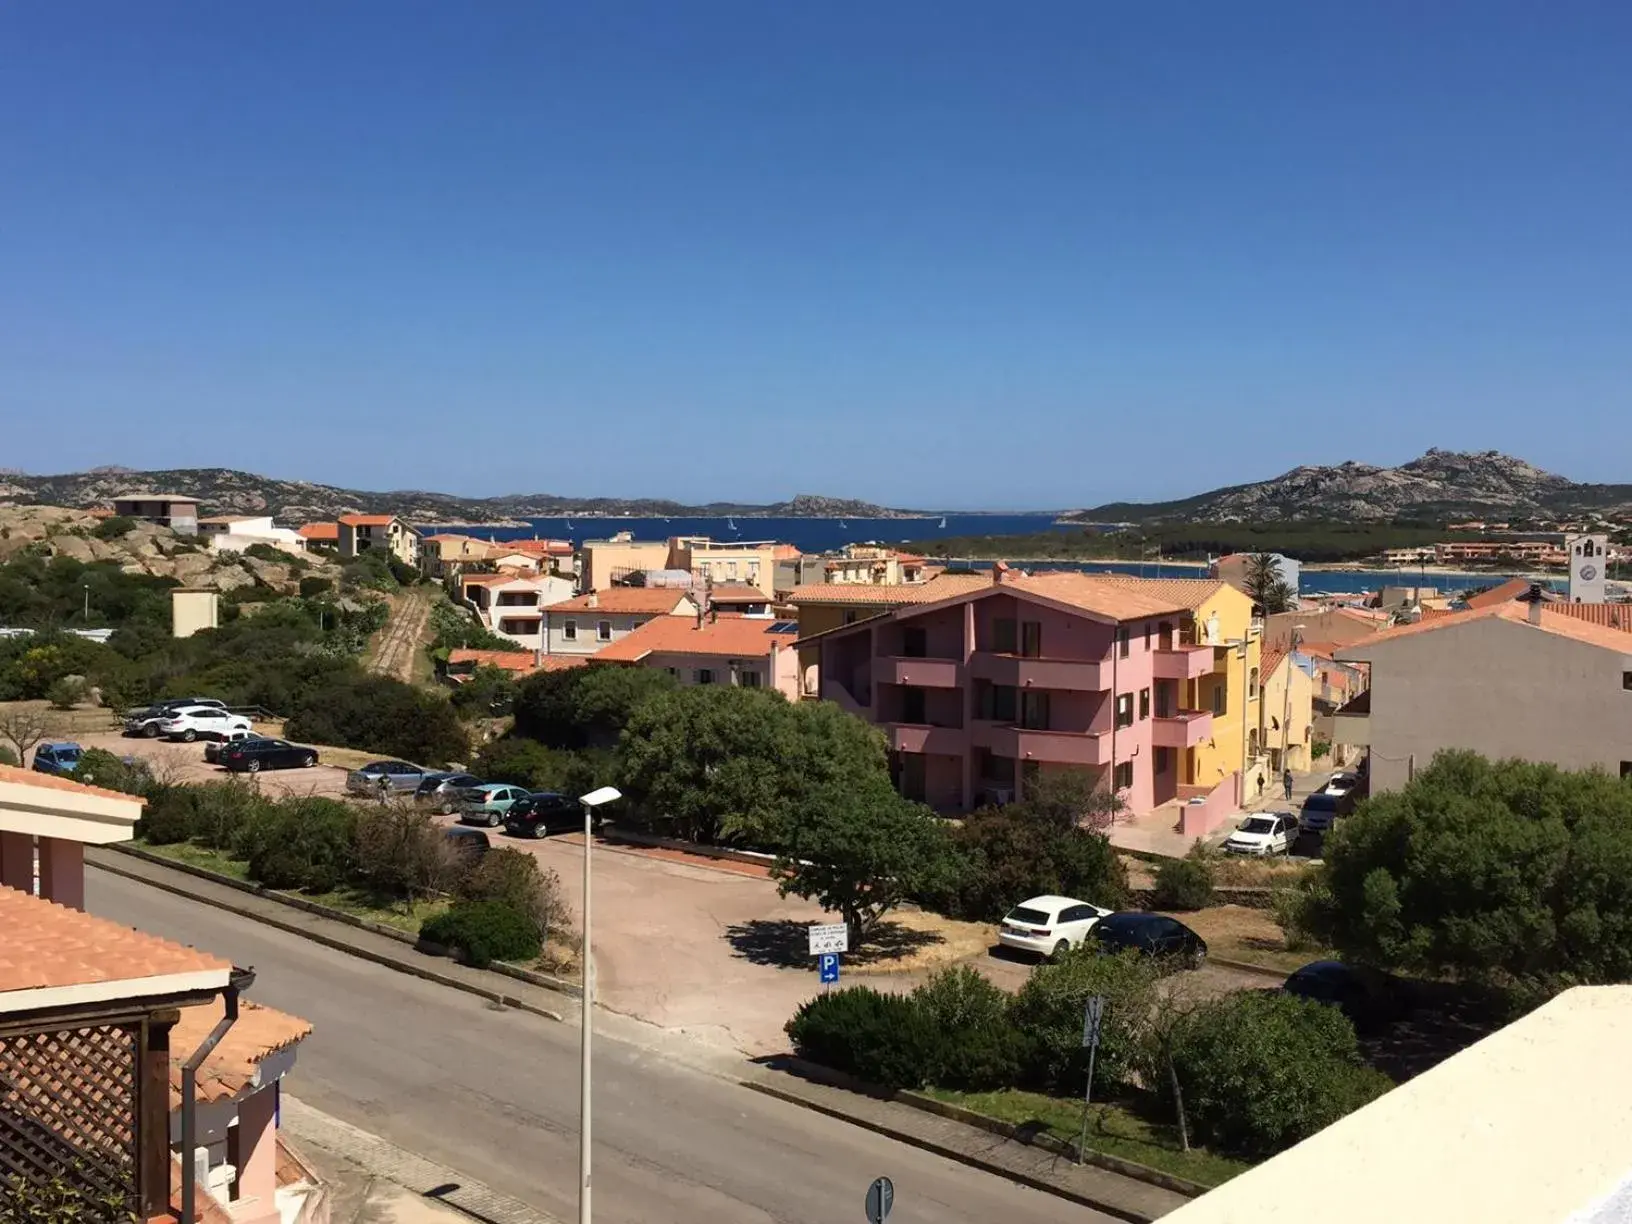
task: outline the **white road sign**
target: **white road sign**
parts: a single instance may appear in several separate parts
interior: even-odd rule
[[[815,956],[831,953],[843,953],[848,952],[847,926],[843,923],[811,925],[808,929],[809,935],[809,954]]]

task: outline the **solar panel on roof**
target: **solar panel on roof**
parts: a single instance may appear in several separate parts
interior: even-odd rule
[[[779,621],[772,624],[769,631],[773,633],[784,634],[797,634],[798,630],[798,623],[795,621]]]

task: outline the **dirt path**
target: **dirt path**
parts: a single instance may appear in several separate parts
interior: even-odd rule
[[[423,590],[413,589],[392,599],[389,619],[371,644],[368,668],[375,673],[389,676],[409,683],[413,683],[415,656],[423,641],[428,624],[432,595]]]

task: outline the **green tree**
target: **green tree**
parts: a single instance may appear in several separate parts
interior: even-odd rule
[[[1013,1024],[1034,1043],[1025,1072],[1026,1082],[1041,1090],[1069,1096],[1082,1093],[1087,1072],[1087,1051],[1081,1047],[1085,1006],[1089,996],[1103,996],[1106,1002],[1095,1066],[1094,1094],[1099,1097],[1115,1094],[1128,1085],[1137,1066],[1145,1020],[1153,1005],[1162,967],[1130,952],[1117,956],[1100,955],[1093,947],[1076,947],[1058,960],[1038,967],[1017,994],[1010,1013]]]
[[[1632,977],[1632,786],[1599,771],[1571,772],[1523,761],[1490,762],[1472,752],[1442,752],[1403,789],[1373,797],[1328,835],[1323,867],[1303,885],[1298,925],[1353,960],[1385,968],[1482,980],[1571,980],[1614,983]]]
[[[1274,554],[1260,551],[1250,555],[1246,564],[1245,575],[1246,592],[1255,604],[1261,607],[1267,615],[1292,610],[1296,596],[1281,574],[1278,559]]]
[[[469,678],[452,691],[452,701],[456,710],[465,718],[479,718],[501,716],[511,712],[516,696],[517,686],[510,673],[499,667],[483,664],[478,666]]]
[[[512,783],[536,791],[566,791],[569,786],[573,768],[572,754],[560,750],[548,748],[534,740],[513,736],[506,736],[484,745],[471,762],[470,771],[487,781]]]
[[[648,698],[675,688],[675,682],[667,673],[650,668],[592,664],[586,667],[534,674],[520,684],[514,708],[516,732],[553,747],[571,749],[593,746],[608,747],[615,744],[635,712]]]
[[[369,676],[352,671],[331,673],[295,700],[284,729],[289,738],[396,755],[431,766],[464,759],[470,743],[451,704],[444,698],[389,677]]]
[[[949,915],[976,921],[997,921],[1019,900],[1038,895],[1064,895],[1119,909],[1128,899],[1126,868],[1105,835],[1076,825],[1058,823],[1032,813],[1025,802],[977,811],[951,832],[951,840],[963,863],[949,892],[922,900]]]
[[[862,948],[882,917],[904,900],[945,888],[958,865],[942,823],[925,807],[899,797],[883,770],[844,782],[824,781],[807,787],[786,823],[786,842],[771,871],[782,896],[797,895],[841,915],[849,930],[851,950]]]

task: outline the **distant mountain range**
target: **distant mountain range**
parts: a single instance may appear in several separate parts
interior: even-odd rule
[[[1432,449],[1420,457],[1397,467],[1380,467],[1351,461],[1333,466],[1301,466],[1270,480],[1221,488],[1184,499],[1155,503],[1118,502],[1072,512],[1061,518],[1081,522],[1261,522],[1307,520],[1338,521],[1389,521],[1400,519],[1442,522],[1475,517],[1533,519],[1573,516],[1588,512],[1632,512],[1632,485],[1580,484],[1499,452],[1464,453]]]
[[[85,472],[40,477],[13,472],[0,473],[0,504],[39,504],[81,508],[107,505],[115,496],[138,491],[162,492],[198,498],[206,514],[271,514],[293,523],[332,519],[345,513],[394,513],[414,523],[489,523],[537,517],[577,516],[686,517],[796,517],[893,518],[909,514],[862,501],[804,495],[773,504],[722,502],[694,505],[659,499],[572,498],[542,493],[473,498],[416,490],[370,492],[301,481],[282,480],[231,469],[202,468],[138,471],[121,468],[100,468]]]

